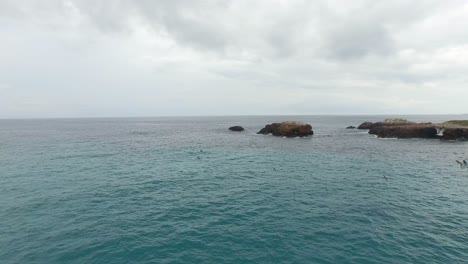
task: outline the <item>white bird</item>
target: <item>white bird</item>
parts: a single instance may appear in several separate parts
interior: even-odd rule
[[[383,176],[388,183],[388,178],[385,176],[387,175],[383,175]]]
[[[468,162],[467,164],[466,160],[460,161],[456,160],[456,161],[459,165],[460,168],[464,168],[468,167]]]

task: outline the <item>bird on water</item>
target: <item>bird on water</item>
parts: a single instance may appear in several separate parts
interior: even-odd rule
[[[388,183],[388,178],[385,176],[387,175],[383,175],[383,176]]]
[[[466,160],[461,161],[457,160],[456,161],[459,165],[460,168],[468,168],[468,164]]]

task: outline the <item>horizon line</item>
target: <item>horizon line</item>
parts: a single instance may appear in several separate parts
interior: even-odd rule
[[[1,117],[0,120],[33,120],[56,119],[110,119],[133,118],[171,118],[204,117],[256,117],[291,116],[434,116],[457,115],[468,115],[468,113],[464,113],[460,114],[270,114],[266,115],[258,114],[251,114],[229,115],[162,115],[144,116],[146,115],[138,116],[87,116],[65,117]]]

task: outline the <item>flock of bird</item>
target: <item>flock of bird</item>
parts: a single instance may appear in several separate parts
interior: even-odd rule
[[[465,167],[468,171],[468,162],[465,160],[461,161],[457,160],[455,161],[460,165],[458,166],[462,169],[465,169]]]

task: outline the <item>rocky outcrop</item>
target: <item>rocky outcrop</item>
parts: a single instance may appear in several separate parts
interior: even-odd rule
[[[411,125],[402,125],[376,126],[369,130],[369,134],[377,135],[380,138],[438,138],[437,133],[437,129],[433,125],[427,124],[415,124]]]
[[[271,134],[275,136],[290,137],[302,137],[309,136],[313,135],[312,125],[300,122],[292,122],[288,121],[290,122],[274,123],[270,124],[261,129],[257,134],[262,134],[264,135]]]
[[[375,122],[375,123],[367,121],[358,126],[358,129],[372,129],[376,127],[385,126],[394,126],[413,125],[418,123],[399,118],[389,118],[387,119],[386,119],[382,122]]]
[[[373,122],[366,122],[362,123],[362,124],[358,126],[358,129],[369,129],[373,128],[374,124]]]
[[[228,128],[230,129],[228,130],[238,132],[243,132],[244,130],[245,129],[241,126],[233,126]]]
[[[367,129],[369,130],[373,128],[382,126],[386,125],[390,125],[388,124],[383,123],[385,122],[375,122],[377,123],[369,122],[365,122],[363,123],[356,128],[359,129]]]
[[[353,126],[350,126],[346,127],[346,129],[355,129],[357,127]]]
[[[440,124],[424,123],[417,123],[405,120],[406,119],[387,119],[383,122],[374,123],[370,122],[365,122],[358,127],[362,129],[369,129],[369,134],[375,135],[380,138],[423,138],[427,139],[434,138],[438,138],[442,140],[468,140],[468,127],[462,127],[460,122],[456,122],[452,121]]]
[[[440,138],[443,140],[468,140],[468,128],[446,128],[444,129],[443,130],[442,135]]]

